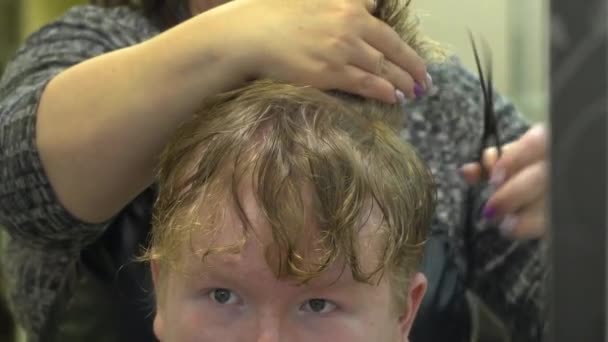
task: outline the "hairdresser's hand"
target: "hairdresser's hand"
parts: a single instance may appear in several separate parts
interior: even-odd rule
[[[234,14],[238,13],[238,33],[244,36],[246,49],[252,51],[251,55],[256,61],[254,78],[268,78],[303,85],[309,85],[325,90],[336,89],[389,102],[395,102],[395,90],[399,88],[407,97],[414,98],[416,93],[428,85],[425,61],[386,24],[370,14],[374,5],[374,0],[238,0],[224,4],[225,10],[234,10]],[[415,90],[416,81],[419,89]]]
[[[497,160],[497,154],[495,149],[488,149],[485,154],[484,161],[485,167],[491,171],[491,183],[496,189],[495,193],[489,199],[484,210],[485,218],[501,222],[500,229],[505,236],[518,239],[540,238],[547,232],[547,223],[545,210],[546,204],[548,175],[547,164],[547,149],[548,135],[544,126],[538,125],[531,129],[519,139],[509,144],[504,146],[502,157]],[[475,163],[464,165],[462,170],[465,178],[469,183],[473,184],[479,181],[481,172],[480,164]]]

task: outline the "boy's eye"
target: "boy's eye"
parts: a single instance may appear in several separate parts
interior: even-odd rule
[[[323,299],[310,299],[302,306],[302,310],[313,313],[323,314],[328,313],[332,311],[336,308],[336,305],[330,301]]]
[[[234,304],[238,302],[239,300],[238,296],[233,292],[231,290],[220,288],[211,291],[209,294],[210,299],[219,304],[226,305]]]

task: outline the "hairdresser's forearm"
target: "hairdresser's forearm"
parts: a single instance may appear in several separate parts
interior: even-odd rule
[[[37,143],[45,170],[54,189],[63,205],[75,216],[85,221],[96,222],[106,220],[118,212],[153,181],[156,158],[176,128],[194,112],[204,98],[235,87],[243,81],[245,74],[243,60],[227,49],[227,43],[219,41],[221,35],[191,36],[168,32],[143,44],[98,57],[66,70],[51,81],[43,94],[38,111],[37,130]],[[193,37],[197,39],[196,49],[191,45]]]

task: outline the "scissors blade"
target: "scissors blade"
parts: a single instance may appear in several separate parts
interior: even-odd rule
[[[475,60],[477,69],[478,69],[478,74],[480,81],[484,102],[485,103],[487,103],[488,99],[487,98],[487,94],[485,80],[480,59],[478,50],[477,45],[474,38],[473,34],[469,29],[468,34],[469,32],[469,37],[473,50]]]
[[[483,151],[489,144],[489,140],[493,138],[499,158],[502,154],[502,151],[496,118],[496,114],[494,110],[494,96],[492,59],[491,50],[486,40],[482,38],[483,49],[485,60],[485,73],[482,64],[479,52],[473,33],[470,30],[468,31],[479,76],[483,99],[483,108],[484,130],[482,136],[482,143],[480,149],[479,160],[483,160]]]
[[[484,52],[486,61],[486,67],[485,72],[487,76],[486,95],[485,97],[487,100],[485,104],[486,115],[485,120],[486,120],[489,132],[494,138],[498,156],[499,158],[502,154],[502,150],[500,138],[498,131],[498,127],[497,116],[495,110],[493,78],[493,61],[490,47],[487,40],[483,39]]]

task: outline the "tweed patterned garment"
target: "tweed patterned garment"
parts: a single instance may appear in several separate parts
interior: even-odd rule
[[[17,319],[35,341],[41,340],[40,332],[46,323],[53,307],[61,306],[69,292],[69,280],[82,249],[100,236],[108,224],[85,224],[72,217],[59,203],[44,172],[35,143],[35,126],[37,105],[46,84],[62,70],[94,56],[142,42],[159,33],[159,29],[138,12],[125,8],[104,9],[92,6],[81,6],[74,9],[30,37],[7,68],[0,84],[0,222],[10,237],[2,259],[8,282],[8,295]],[[514,341],[535,341],[543,328],[542,313],[542,282],[546,272],[542,259],[544,246],[539,241],[515,242],[502,238],[495,226],[485,224],[479,219],[473,228],[474,257],[471,261],[464,243],[465,229],[463,222],[467,211],[483,204],[484,196],[479,195],[471,209],[464,206],[467,188],[458,171],[463,163],[474,160],[479,147],[483,126],[478,79],[453,59],[442,64],[429,66],[429,70],[439,90],[438,94],[407,104],[408,123],[403,132],[403,138],[411,142],[430,167],[438,182],[438,206],[432,227],[433,234],[446,234],[450,236],[464,272],[470,272],[470,288],[507,322],[514,335]],[[496,103],[496,110],[503,141],[512,141],[526,131],[528,125],[509,102],[499,97]]]

